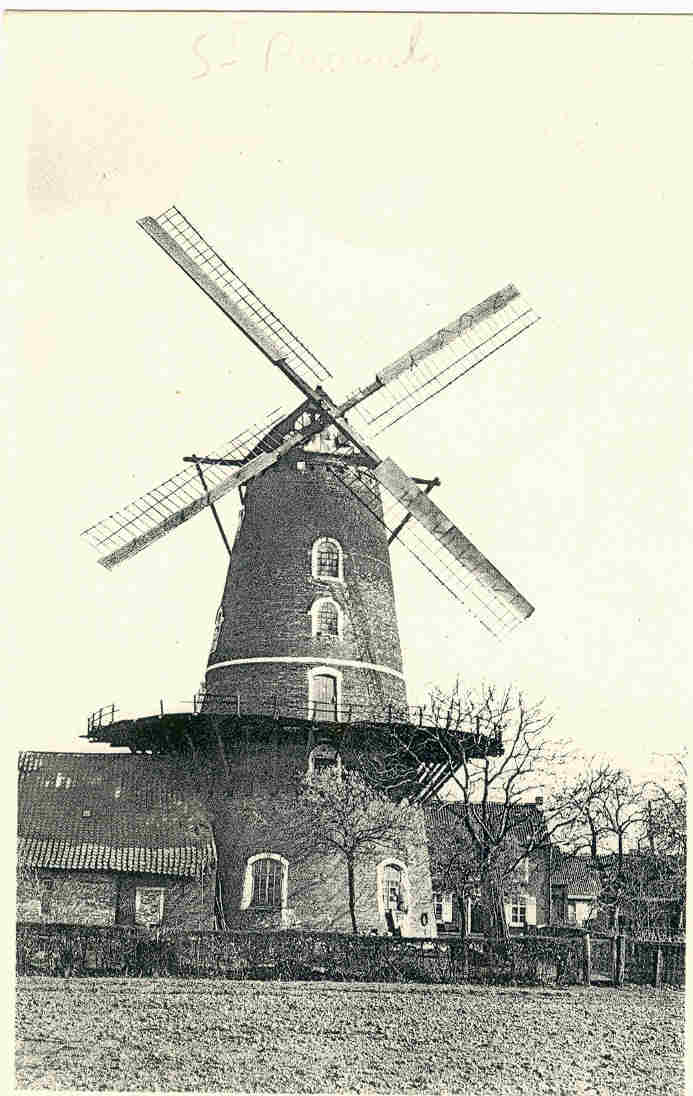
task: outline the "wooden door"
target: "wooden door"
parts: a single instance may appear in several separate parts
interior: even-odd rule
[[[318,720],[337,720],[337,687],[336,676],[329,674],[317,674],[312,677],[311,682],[312,717]]]

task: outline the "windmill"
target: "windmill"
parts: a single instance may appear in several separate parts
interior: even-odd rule
[[[407,702],[389,556],[391,542],[401,543],[481,626],[501,638],[532,614],[533,607],[429,497],[438,481],[411,477],[374,447],[383,432],[450,387],[466,373],[529,328],[539,318],[512,284],[502,288],[403,354],[342,402],[334,401],[323,386],[332,374],[232,269],[175,206],[160,216],[144,218],[137,223],[221,310],[269,362],[294,384],[301,397],[295,408],[275,410],[212,453],[186,456],[183,469],[121,510],[87,529],[84,535],[100,553],[99,563],[110,569],[134,556],[206,508],[210,508],[231,558],[206,672],[206,711],[223,702],[238,715],[278,709],[313,719],[348,723],[359,717],[382,721],[405,709]],[[215,503],[236,488],[242,497],[241,521],[232,546],[229,542]]]

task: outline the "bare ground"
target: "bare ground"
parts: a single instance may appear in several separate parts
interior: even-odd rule
[[[683,1092],[683,1044],[684,994],[673,990],[593,988],[535,989],[341,983],[272,983],[167,979],[58,979],[37,977],[17,979],[17,1087],[21,1089],[154,1090],[225,1090],[235,1092],[452,1092],[477,1096],[558,1096],[677,1095]]]

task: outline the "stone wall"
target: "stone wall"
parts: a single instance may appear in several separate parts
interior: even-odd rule
[[[118,876],[112,873],[46,871],[20,873],[17,884],[17,919],[21,921],[39,921],[106,926],[114,923],[118,886]]]
[[[46,870],[19,870],[17,884],[17,920],[102,926],[114,924],[134,924],[136,920],[136,891],[138,887],[149,889],[164,888],[164,925],[196,930],[214,928],[214,896],[215,872],[207,873],[202,887],[199,880],[154,875],[80,871]]]

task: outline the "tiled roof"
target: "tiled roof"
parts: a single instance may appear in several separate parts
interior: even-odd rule
[[[659,855],[653,856],[648,853],[631,850],[623,854],[622,867],[625,880],[629,880],[633,889],[637,890],[641,897],[664,900],[681,898],[684,892],[686,867],[684,859],[675,856]],[[618,857],[616,853],[600,854],[597,859],[602,878],[607,885],[617,877],[618,867]]]
[[[480,804],[471,804],[470,808],[478,819],[483,819],[492,833],[499,834],[505,822],[506,812],[510,816],[508,822],[508,835],[535,845],[542,842],[545,837],[545,826],[541,808],[532,803],[515,803],[508,806],[498,802],[487,802],[483,810]],[[428,804],[425,809],[427,827],[431,840],[438,834],[445,835],[457,829],[462,833],[461,825],[466,807],[461,803],[450,802],[446,803],[439,802]]]
[[[18,861],[31,867],[102,870],[187,876],[197,876],[202,866],[217,861],[212,829],[202,808],[176,787],[170,771],[160,760],[147,755],[24,752],[19,755],[18,826]]]
[[[580,897],[596,895],[600,889],[600,878],[597,866],[588,856],[574,856],[563,854],[559,849],[554,849],[552,854],[551,877],[551,885],[566,886],[568,896]]]
[[[609,886],[616,876],[618,865],[617,853],[598,854],[596,860],[587,855],[574,855],[563,853],[559,848],[553,848],[552,852],[551,885],[566,886],[568,895],[576,897],[597,895],[603,886]],[[664,857],[653,858],[633,852],[624,854],[623,863],[625,886],[636,889],[640,897],[666,899],[680,897],[682,892],[681,867]]]

